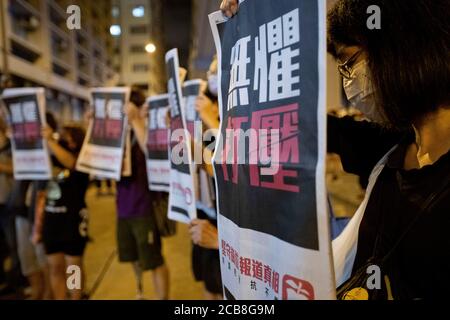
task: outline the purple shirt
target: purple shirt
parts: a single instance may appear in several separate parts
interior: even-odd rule
[[[116,199],[118,216],[120,218],[133,218],[151,215],[153,211],[152,200],[152,195],[149,189],[148,185],[145,156],[139,147],[137,143],[134,143],[131,150],[132,173],[132,177],[123,177],[117,184],[117,195]]]

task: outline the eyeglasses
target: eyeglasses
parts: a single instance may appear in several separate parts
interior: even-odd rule
[[[338,64],[338,70],[343,77],[349,80],[350,78],[351,80],[352,67],[354,63],[361,53],[363,51],[359,50],[348,59],[344,62],[340,64]]]

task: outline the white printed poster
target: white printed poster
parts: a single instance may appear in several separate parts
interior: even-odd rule
[[[41,132],[46,123],[45,112],[45,88],[11,88],[4,90],[1,98],[5,108],[8,122],[12,131],[12,137],[11,141],[14,170],[14,178],[17,180],[50,180],[52,175],[51,164],[47,143],[43,138]]]
[[[220,11],[210,14],[210,22],[218,54],[219,104],[221,119],[218,142],[214,156],[216,185],[221,272],[226,299],[302,300],[335,299],[335,289],[325,185],[326,123],[325,92],[326,76],[326,39],[325,2],[305,0],[270,0],[266,1],[246,0],[240,2],[239,12],[231,19],[226,19]]]
[[[169,154],[171,164],[170,177],[170,185],[168,215],[170,219],[185,223],[189,223],[192,219],[196,218],[196,203],[193,176],[193,171],[191,149],[191,143],[188,132],[184,114],[184,100],[182,94],[179,66],[178,53],[177,49],[172,49],[166,53],[165,59],[168,77],[168,91],[170,110],[170,133]]]
[[[169,130],[166,119],[168,115],[169,107],[169,102],[167,93],[162,95],[152,96],[146,101],[149,109],[148,118],[148,123],[146,143],[146,157],[147,173],[149,184],[149,190],[156,191],[169,192],[170,182],[170,171],[169,148]]]
[[[194,79],[183,82],[183,90],[184,106],[185,110],[184,114],[186,118],[186,125],[191,138],[195,140],[196,146],[193,154],[200,159],[194,158],[196,163],[201,162],[202,150],[200,146],[202,146],[202,141],[203,131],[201,119],[196,109],[196,101],[202,90],[206,84],[200,79]],[[193,164],[195,195],[196,193],[196,207],[202,210],[212,218],[216,218],[213,201],[214,197],[212,194],[213,189],[209,178],[205,170],[194,164]],[[195,153],[199,153],[196,156]]]
[[[77,162],[76,169],[82,172],[88,173],[100,178],[114,179],[119,181],[121,177],[124,158],[125,141],[128,133],[126,116],[123,112],[124,106],[129,100],[130,93],[130,89],[126,87],[111,87],[109,88],[94,88],[91,92],[91,96],[94,113],[88,129],[86,137]]]

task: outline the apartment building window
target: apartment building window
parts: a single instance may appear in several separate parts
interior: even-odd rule
[[[112,17],[114,18],[118,18],[120,14],[120,12],[119,7],[115,6],[113,6],[111,10]]]
[[[148,26],[146,25],[132,25],[134,26],[130,26],[130,33],[133,34],[144,34],[148,33]]]
[[[144,17],[145,13],[145,7],[143,5],[133,6],[132,13],[133,17],[139,18]]]
[[[121,29],[120,25],[112,25],[110,28],[110,34],[113,36],[120,36],[121,34]]]
[[[130,48],[130,52],[133,53],[145,53],[145,47],[144,45],[136,44],[135,45],[131,45]]]
[[[140,73],[146,72],[150,69],[149,68],[148,64],[144,63],[135,63],[137,64],[133,64],[132,68],[133,72]]]

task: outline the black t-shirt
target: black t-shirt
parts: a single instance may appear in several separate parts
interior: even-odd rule
[[[46,213],[69,213],[78,214],[81,209],[86,208],[85,197],[89,182],[89,175],[74,170],[62,169],[56,178],[48,182],[47,189]]]
[[[421,204],[433,193],[442,189],[444,183],[448,186],[448,179],[450,172],[450,151],[433,164],[420,169],[404,171],[403,166],[407,146],[415,139],[412,132],[403,133],[389,131],[367,122],[359,122],[346,118],[339,119],[329,116],[328,121],[328,151],[340,154],[345,171],[361,175],[369,175],[374,166],[394,145],[399,144],[390,156],[373,189],[359,229],[357,252],[353,269],[353,273],[373,255],[377,236],[380,235],[377,257],[383,257],[393,246],[419,213]],[[448,187],[425,215],[421,215],[407,234],[382,272],[389,276],[394,297],[400,297],[408,299],[419,298],[431,298],[447,296],[450,283],[450,239],[446,234],[450,227],[450,193]]]

